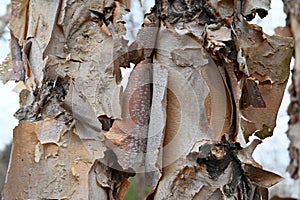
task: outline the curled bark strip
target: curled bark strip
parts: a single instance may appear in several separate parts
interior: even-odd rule
[[[18,39],[11,33],[11,39],[10,43],[11,57],[12,71],[10,71],[7,75],[7,76],[6,80],[23,81],[25,80],[25,70],[23,64],[22,57],[21,48],[19,45]]]

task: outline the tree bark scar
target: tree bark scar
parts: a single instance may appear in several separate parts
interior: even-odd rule
[[[128,85],[125,90],[123,99],[122,100],[123,105],[122,116],[123,119],[131,118],[137,125],[142,126],[149,123],[151,98],[150,77],[149,67],[146,63],[141,63],[136,66],[131,75],[129,81]]]
[[[115,120],[111,129],[105,135],[110,143],[109,146],[117,155],[120,165],[125,169],[140,167],[144,166],[145,157],[150,114],[152,91],[151,93],[150,74],[150,66],[144,62],[142,62],[136,66],[132,72],[127,86],[121,101],[122,103],[122,120]]]

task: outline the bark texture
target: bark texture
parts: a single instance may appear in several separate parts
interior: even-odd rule
[[[299,152],[300,146],[299,134],[300,126],[299,118],[300,86],[300,42],[300,36],[299,32],[300,28],[300,17],[299,13],[300,9],[300,2],[292,0],[284,0],[284,9],[287,15],[286,26],[280,30],[288,30],[283,32],[285,33],[287,32],[294,37],[295,41],[295,49],[294,53],[295,61],[294,69],[292,71],[292,84],[289,89],[291,100],[290,104],[288,108],[288,113],[290,117],[289,124],[289,128],[287,134],[291,142],[289,148],[289,152],[291,160],[290,161],[290,165],[288,166],[288,170],[292,178],[299,181],[299,167],[300,163],[299,160],[300,156]],[[300,198],[299,185],[295,188],[298,192],[298,198]]]
[[[144,23],[137,35],[136,41],[130,45],[123,37],[125,30],[123,16],[129,11],[128,2],[119,0],[97,1],[65,0],[61,1],[15,0],[12,4],[11,27],[12,40],[11,73],[2,79],[23,81],[23,89],[20,93],[20,108],[14,116],[21,121],[15,129],[11,160],[3,193],[3,199],[124,199],[129,185],[128,178],[137,174],[145,180],[145,185],[150,192],[144,195],[146,199],[268,199],[268,188],[281,180],[280,176],[264,170],[252,157],[253,152],[262,140],[255,140],[248,146],[241,145],[250,135],[255,134],[262,139],[272,135],[278,110],[289,74],[289,65],[293,50],[293,39],[284,37],[265,35],[259,26],[247,23],[257,14],[264,18],[270,8],[270,1],[229,1],[203,0],[199,1],[171,0],[156,0],[151,12],[145,15]],[[131,62],[135,65],[126,86],[121,84],[122,77],[120,67],[129,67]]]

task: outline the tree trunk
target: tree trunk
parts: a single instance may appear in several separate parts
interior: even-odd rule
[[[3,199],[124,199],[130,184],[127,179],[137,174],[139,180],[145,180],[139,190],[151,191],[143,195],[148,199],[268,199],[268,188],[281,180],[280,176],[264,170],[252,157],[252,153],[261,140],[254,140],[249,146],[245,146],[243,137],[246,141],[253,133],[262,139],[272,135],[278,110],[289,75],[289,65],[293,50],[293,41],[289,38],[265,35],[259,26],[247,23],[257,14],[265,18],[270,5],[270,1],[214,1],[156,0],[153,9],[145,17],[143,26],[139,31],[135,42],[130,45],[123,37],[125,31],[123,17],[129,10],[126,0],[92,1],[51,1],[25,0],[21,2],[14,0],[12,4],[11,27],[11,69],[5,80],[24,81],[24,87],[20,94],[20,108],[14,116],[21,121],[15,129],[11,159],[3,194]],[[121,67],[129,67],[131,62],[135,65],[126,86],[122,81]]]
[[[300,124],[299,117],[300,85],[300,41],[300,34],[299,29],[300,31],[299,10],[300,2],[292,0],[284,0],[284,9],[287,15],[286,26],[283,30],[286,30],[285,33],[287,32],[293,36],[295,40],[295,50],[294,55],[295,59],[295,63],[292,75],[292,84],[289,89],[291,100],[290,104],[288,108],[288,113],[290,117],[289,124],[289,128],[287,134],[291,142],[289,148],[289,152],[291,160],[290,161],[290,165],[288,166],[288,170],[292,178],[298,181],[299,186],[295,188],[298,194],[298,198],[300,198],[300,183],[299,179],[300,171],[299,173],[300,160],[300,156],[299,152],[300,148],[299,131],[300,131],[299,124]]]

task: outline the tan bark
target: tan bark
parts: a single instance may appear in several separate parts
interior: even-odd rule
[[[4,199],[123,199],[129,186],[128,178],[136,173],[145,178],[145,184],[151,192],[145,195],[147,199],[268,199],[268,188],[282,180],[280,176],[264,170],[251,156],[260,141],[256,140],[248,147],[242,147],[237,138],[241,133],[246,139],[255,132],[261,139],[272,135],[278,110],[289,73],[289,64],[293,48],[292,39],[276,36],[269,36],[263,33],[260,27],[246,22],[256,14],[264,18],[269,8],[270,1],[246,1],[242,4],[238,1],[156,1],[151,13],[146,15],[144,25],[139,32],[135,43],[129,46],[123,38],[125,31],[122,17],[129,11],[126,2],[114,0],[102,1],[32,1],[12,2],[11,33],[15,38],[16,54],[22,52],[22,57],[12,56],[12,65],[15,72],[6,79],[24,81],[25,85],[20,95],[21,108],[14,115],[21,121],[14,131],[12,157],[3,194]],[[136,64],[125,88],[120,83],[122,79],[120,67],[129,67],[130,62]],[[25,80],[20,76],[25,72]],[[12,187],[20,182],[19,187]]]
[[[295,41],[295,50],[294,55],[295,59],[295,63],[292,75],[292,84],[289,89],[291,100],[290,104],[288,108],[288,113],[290,116],[289,124],[289,128],[287,134],[291,142],[289,148],[289,152],[291,160],[290,161],[290,165],[288,166],[288,170],[292,178],[298,180],[299,184],[299,164],[300,166],[299,155],[300,144],[299,135],[299,116],[300,84],[300,41],[300,36],[299,32],[300,28],[300,17],[299,13],[300,9],[299,7],[300,5],[299,1],[285,0],[284,3],[285,12],[287,13],[287,25],[286,27],[290,30]],[[294,189],[298,192],[298,198],[300,198],[300,194],[299,191],[300,185]]]

